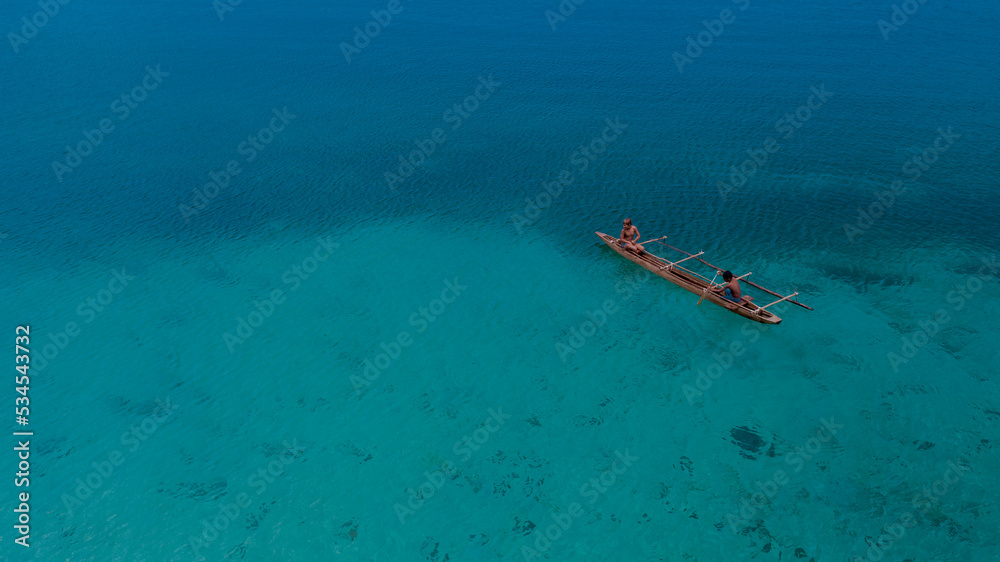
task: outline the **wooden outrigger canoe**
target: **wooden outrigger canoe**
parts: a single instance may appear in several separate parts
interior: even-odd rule
[[[781,298],[761,307],[744,299],[732,309],[727,308],[727,304],[737,304],[707,289],[714,285],[712,281],[678,264],[693,258],[710,266],[700,258],[701,253],[691,254],[677,250],[688,255],[686,258],[673,262],[651,254],[648,247],[641,256],[623,249],[620,239],[601,232],[595,232],[613,251],[663,278],[717,305],[756,322],[767,324],[779,324],[783,319],[766,309],[773,305],[786,300],[805,308],[810,308],[791,299],[799,293],[783,296],[746,281],[752,285]],[[649,244],[640,239],[639,244]],[[746,277],[749,273],[738,278]]]

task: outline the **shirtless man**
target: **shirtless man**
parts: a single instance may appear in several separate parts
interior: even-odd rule
[[[742,295],[738,279],[734,278],[733,274],[729,271],[721,272],[725,283],[717,287],[713,287],[712,291],[720,295],[724,298],[733,303],[732,305],[727,303],[726,307],[731,310],[735,308],[735,304],[741,303]]]
[[[640,236],[638,229],[632,225],[632,222],[630,218],[625,218],[623,224],[623,229],[620,236],[623,248],[638,254],[642,254],[644,251],[644,247],[637,243]]]

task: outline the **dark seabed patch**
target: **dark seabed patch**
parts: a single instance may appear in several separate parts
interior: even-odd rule
[[[732,442],[740,447],[740,454],[746,458],[754,460],[761,450],[767,443],[758,433],[746,426],[741,426],[730,430]]]

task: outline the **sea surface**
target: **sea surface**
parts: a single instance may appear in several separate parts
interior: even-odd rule
[[[1000,3],[984,1],[561,0],[503,2],[182,0],[167,2],[9,0],[0,7],[0,155],[1,319],[10,345],[18,325],[30,328],[29,420],[16,423],[17,385],[8,377],[0,393],[4,427],[30,435],[29,483],[17,484],[19,435],[4,437],[0,459],[0,560],[700,561],[1000,561],[1000,357],[1000,184]],[[603,245],[593,232],[616,234],[629,216],[643,236],[685,250],[814,308],[778,303],[779,326],[752,323],[640,269]],[[19,493],[29,493],[27,540],[18,528]],[[646,249],[669,260],[684,256],[654,241]],[[761,306],[777,298],[744,284]],[[714,269],[691,260],[692,269],[711,278]],[[15,348],[3,361],[15,376]]]

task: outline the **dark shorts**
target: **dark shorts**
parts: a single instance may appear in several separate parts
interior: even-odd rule
[[[738,298],[734,297],[730,288],[726,288],[725,290],[724,297],[732,302],[737,303],[741,302],[741,298]]]

